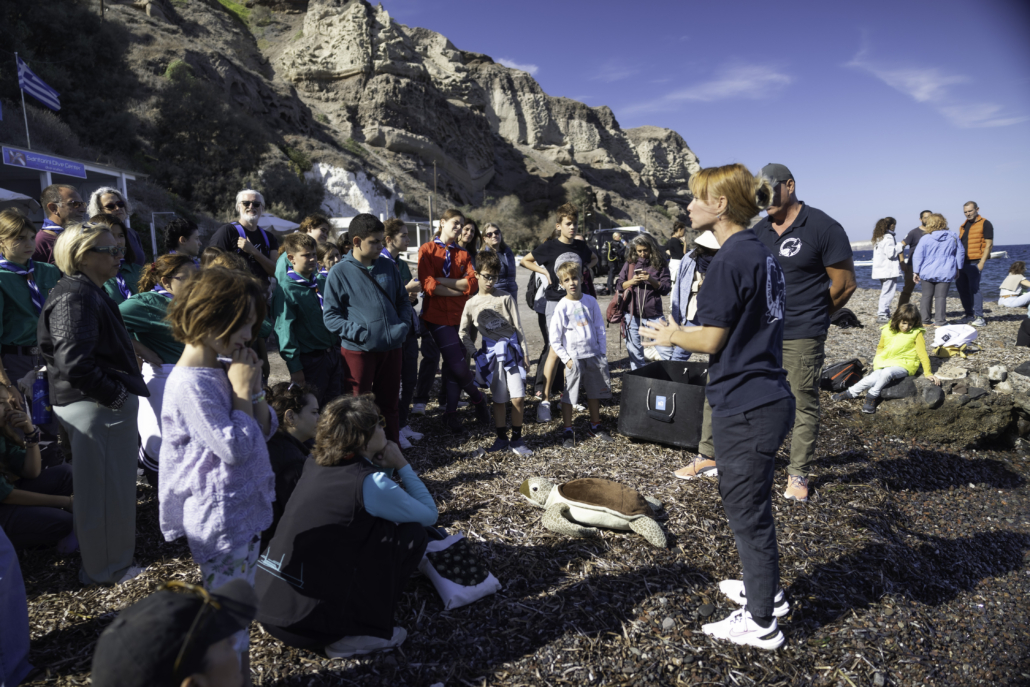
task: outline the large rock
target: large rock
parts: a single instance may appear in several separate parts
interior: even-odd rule
[[[1026,377],[1030,378],[1030,360],[1022,363],[1012,371]]]
[[[974,387],[982,389],[990,390],[991,386],[991,381],[987,375],[979,372],[972,372],[967,379],[968,385],[970,387]]]
[[[881,399],[894,400],[908,398],[916,396],[917,392],[915,382],[911,376],[906,377],[895,381],[881,389]]]
[[[943,404],[946,397],[944,389],[940,386],[936,385],[925,377],[921,376],[914,379],[914,384],[918,400],[927,406],[933,409],[939,408]]]
[[[935,375],[942,380],[957,380],[964,379],[970,374],[968,370],[952,360],[945,362],[935,371]],[[933,366],[932,361],[930,366]]]
[[[1006,367],[1002,365],[996,365],[988,367],[988,377],[991,382],[1004,382],[1008,376],[1008,371]]]
[[[880,405],[875,415],[854,414],[851,421],[873,426],[882,433],[923,442],[958,447],[973,447],[985,443],[1007,441],[1017,432],[1017,395],[990,395],[975,401],[969,401],[968,396],[949,396],[936,408],[926,403],[924,398],[905,399]]]

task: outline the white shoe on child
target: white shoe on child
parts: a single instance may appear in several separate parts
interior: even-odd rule
[[[406,425],[400,429],[400,434],[408,439],[412,441],[418,441],[423,438],[423,434],[415,431],[408,425]]]
[[[353,636],[345,637],[325,647],[325,654],[331,658],[348,658],[354,656],[372,653],[378,651],[388,650],[399,646],[406,639],[407,633],[404,627],[393,627],[393,634],[391,638],[387,639],[369,636]]]
[[[537,423],[543,423],[550,422],[552,418],[551,417],[550,403],[547,401],[541,401],[538,405],[536,416]]]
[[[400,448],[405,450],[407,449],[411,449],[412,445],[408,439],[407,439],[403,433],[399,433],[399,439],[398,444]]]

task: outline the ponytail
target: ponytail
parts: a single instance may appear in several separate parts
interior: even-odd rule
[[[174,254],[160,255],[155,261],[145,266],[141,274],[137,287],[137,292],[142,293],[153,290],[154,286],[163,281],[167,282],[174,274],[187,264],[193,264],[193,259],[189,256]]]

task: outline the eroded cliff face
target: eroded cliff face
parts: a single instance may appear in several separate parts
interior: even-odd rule
[[[474,201],[487,188],[524,195],[554,194],[548,185],[588,185],[596,192],[614,194],[616,200],[686,203],[688,176],[700,168],[696,157],[679,134],[652,126],[623,131],[611,110],[547,95],[529,74],[497,64],[489,56],[461,51],[439,33],[398,23],[383,9],[359,0],[310,0],[303,22],[303,35],[273,60],[274,69],[307,101],[316,103],[344,135],[381,151],[388,151],[414,164],[410,172],[423,177],[435,162],[442,188],[464,202]]]

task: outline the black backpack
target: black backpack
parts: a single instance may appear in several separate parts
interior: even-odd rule
[[[535,299],[536,293],[539,288],[539,282],[538,284],[539,276],[535,273],[533,273],[529,280],[526,291],[526,300],[528,307],[532,310],[535,304]]]
[[[840,392],[858,382],[863,377],[863,366],[860,360],[855,359],[833,364],[823,369],[820,379],[820,388],[831,391]]]
[[[833,313],[830,318],[830,324],[835,325],[843,329],[852,328],[864,328],[857,316],[850,310],[846,308],[843,308]]]

